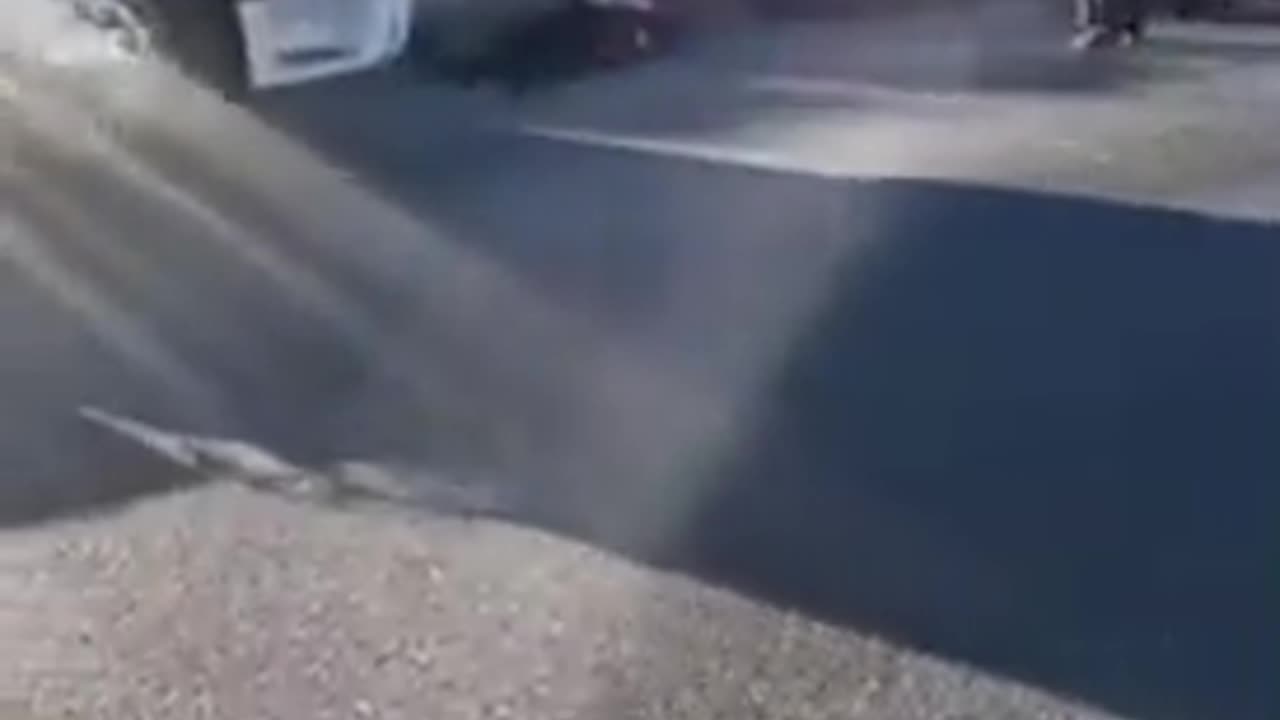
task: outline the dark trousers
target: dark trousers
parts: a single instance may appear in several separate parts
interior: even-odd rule
[[[1075,21],[1079,27],[1100,26],[1118,29],[1140,29],[1145,21],[1147,13],[1147,0],[1075,0]]]

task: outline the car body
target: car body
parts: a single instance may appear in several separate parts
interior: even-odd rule
[[[412,0],[239,0],[235,5],[235,12],[241,34],[247,85],[252,89],[262,89],[294,84],[367,69],[387,63],[401,54],[409,41],[413,10]]]
[[[295,84],[376,67],[398,57],[409,43],[415,0],[69,0],[77,15],[106,33],[113,45],[133,55],[156,56],[172,62],[189,75],[231,95]]]

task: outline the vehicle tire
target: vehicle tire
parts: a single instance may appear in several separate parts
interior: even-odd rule
[[[233,0],[73,0],[73,8],[81,18],[111,35],[118,48],[143,60],[157,60],[171,63],[182,73],[233,99],[243,97],[249,87],[244,40],[235,14]]]

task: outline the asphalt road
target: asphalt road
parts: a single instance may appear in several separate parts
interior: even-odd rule
[[[93,65],[50,69],[21,54],[4,59],[0,359],[7,603],[0,624],[22,661],[0,676],[35,717],[609,717],[1102,717],[1087,705],[1138,718],[1273,718],[1277,539],[1274,429],[1280,421],[1274,198],[1279,189],[1280,38],[1264,28],[1165,28],[1141,54],[1087,60],[1065,54],[1038,19],[980,12],[961,24],[953,17],[747,31],[687,49],[670,61],[516,100],[421,85],[404,72],[285,94],[239,110],[165,77]],[[87,404],[174,430],[243,439],[321,472],[347,460],[378,463],[408,484],[449,481],[488,489],[500,516],[553,534],[377,503],[350,509],[298,504],[180,472],[77,418]]]

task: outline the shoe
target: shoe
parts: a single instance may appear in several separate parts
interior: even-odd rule
[[[1144,22],[1136,20],[1128,22],[1124,25],[1123,30],[1128,45],[1134,45],[1139,43],[1146,37],[1146,26]]]
[[[1087,27],[1076,34],[1072,41],[1072,47],[1079,51],[1100,49],[1127,48],[1136,45],[1142,41],[1144,33],[1143,26],[1136,24],[1131,24],[1123,27],[1111,27],[1096,25]]]
[[[1072,40],[1071,45],[1073,49],[1082,50],[1106,49],[1118,46],[1122,40],[1120,31],[1101,25],[1090,25],[1079,31]]]

